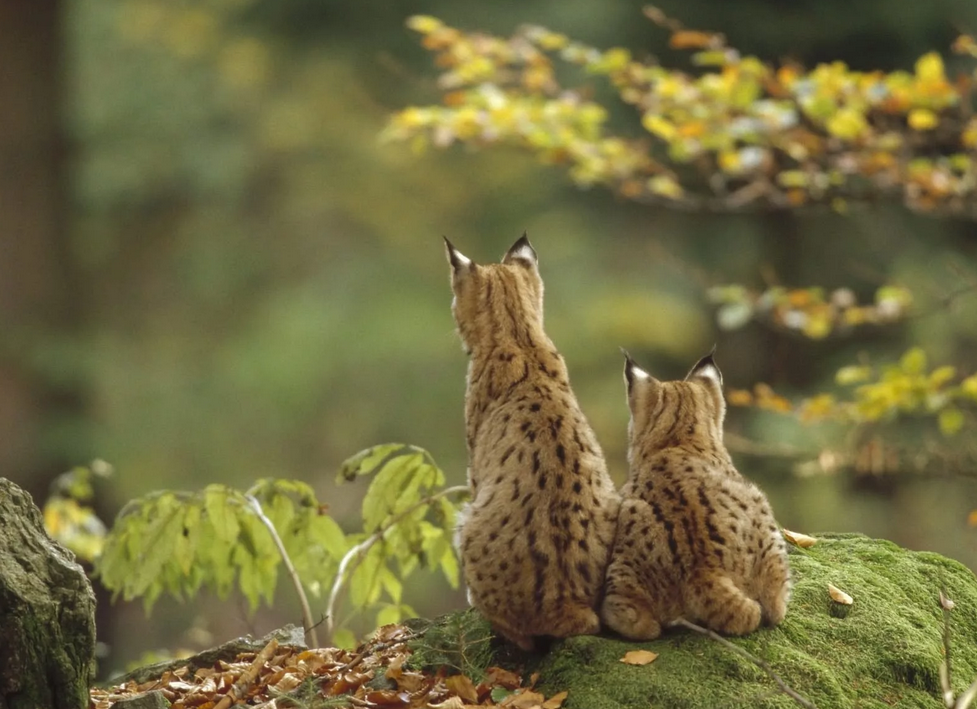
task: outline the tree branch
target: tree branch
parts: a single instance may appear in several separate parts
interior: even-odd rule
[[[335,626],[335,611],[339,596],[347,578],[361,562],[373,545],[380,541],[388,531],[422,506],[427,505],[438,499],[454,494],[468,492],[470,488],[466,485],[446,488],[415,503],[383,524],[368,537],[350,549],[344,556],[340,562],[327,604],[326,613],[326,627],[329,640],[331,641]]]
[[[254,495],[246,494],[245,497],[251,509],[268,530],[277,548],[292,581],[293,586],[299,598],[302,609],[304,628],[312,647],[319,647],[318,635],[313,620],[311,610],[300,579],[279,535],[272,522],[264,513],[260,503]]]
[[[764,671],[777,685],[780,691],[792,698],[797,704],[808,709],[817,709],[816,705],[808,699],[790,687],[771,667],[768,663],[713,631],[681,618],[672,623],[672,625],[681,626],[700,634],[707,636],[752,662]]]

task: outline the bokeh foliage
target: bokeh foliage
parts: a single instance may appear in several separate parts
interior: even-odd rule
[[[58,335],[32,357],[39,373],[83,389],[85,416],[49,420],[44,444],[71,461],[105,457],[119,470],[110,487],[98,482],[100,511],[107,520],[127,501],[159,488],[197,490],[212,482],[242,489],[264,476],[307,481],[346,531],[358,526],[362,488],[331,485],[334,469],[349,454],[383,440],[408,440],[435,452],[449,482],[462,483],[465,460],[462,408],[465,362],[452,327],[440,234],[446,234],[478,260],[494,259],[525,229],[538,249],[547,290],[547,328],[567,358],[575,390],[597,431],[617,481],[623,478],[626,419],[617,346],[625,346],[662,376],[679,376],[715,342],[728,386],[749,391],[760,381],[794,405],[817,392],[834,392],[836,372],[847,365],[894,366],[913,344],[923,344],[931,368],[955,365],[959,382],[974,372],[977,308],[965,294],[944,308],[946,295],[966,289],[974,270],[971,222],[925,219],[888,204],[798,215],[791,212],[718,215],[650,208],[599,189],[581,191],[558,170],[538,165],[516,150],[454,150],[417,157],[408,147],[377,141],[390,115],[409,104],[435,104],[441,97],[427,53],[403,24],[411,12],[441,16],[447,24],[504,36],[523,23],[546,26],[591,47],[630,47],[635,62],[657,54],[663,65],[687,67],[688,51],[668,48],[669,33],[641,18],[641,3],[544,2],[454,3],[337,3],[314,0],[69,0],[65,6],[65,125],[71,144],[69,253],[78,269],[79,337]],[[972,507],[973,489],[958,481],[908,478],[898,460],[892,476],[792,477],[792,468],[849,437],[854,448],[876,440],[872,427],[853,437],[842,423],[805,427],[781,413],[737,407],[729,411],[730,436],[790,452],[786,458],[736,456],[739,464],[765,486],[783,523],[797,529],[862,531],[977,563],[974,547],[961,522]],[[796,2],[687,0],[662,3],[667,14],[722,31],[743,54],[809,67],[843,60],[852,71],[915,72],[914,61],[934,50],[944,55],[944,73],[951,82],[970,59],[947,55],[958,29],[977,27],[977,8],[968,0],[893,4],[889,0]],[[99,626],[120,656],[134,656],[146,647],[212,643],[223,637],[273,627],[298,616],[280,590],[274,614],[260,608],[253,621],[232,602],[178,608],[163,598],[150,620],[123,604]],[[884,326],[825,319],[817,305],[847,288],[858,307],[877,308],[882,288],[912,292],[912,307]],[[585,98],[607,106],[607,129],[645,136],[634,108],[619,102],[605,75],[580,80]],[[429,615],[463,602],[461,594],[444,595],[418,574],[404,590],[404,602]],[[730,330],[716,322],[713,289],[740,283],[751,314]],[[902,441],[911,449],[922,432],[917,419],[907,419]],[[811,332],[832,323],[826,338],[809,339],[795,310],[811,318]],[[949,452],[938,429],[925,449]]]

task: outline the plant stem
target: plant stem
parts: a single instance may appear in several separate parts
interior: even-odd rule
[[[268,530],[281,556],[300,601],[302,609],[304,628],[311,646],[315,648],[320,647],[317,633],[310,607],[299,577],[279,535],[272,522],[264,513],[260,503],[254,495],[246,494],[245,497],[254,513]]]
[[[807,709],[817,709],[816,705],[808,699],[791,688],[771,667],[767,662],[756,656],[711,630],[681,618],[671,623],[673,625],[685,627],[695,632],[711,638],[744,657],[758,666],[772,678],[782,692],[788,695],[796,702]]]
[[[373,545],[382,539],[385,533],[419,508],[445,496],[461,493],[468,492],[470,488],[466,485],[446,488],[419,501],[393,517],[374,531],[371,535],[350,549],[344,556],[340,562],[330,594],[326,610],[326,624],[327,634],[330,642],[335,628],[335,611],[338,599],[346,579],[361,562]]]

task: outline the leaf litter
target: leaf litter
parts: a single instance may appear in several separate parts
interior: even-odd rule
[[[548,698],[534,689],[539,676],[535,672],[526,682],[519,673],[497,667],[489,667],[480,683],[463,674],[448,675],[447,667],[431,672],[418,672],[405,666],[411,653],[407,643],[418,636],[402,625],[388,625],[377,629],[372,638],[354,651],[332,648],[309,649],[279,645],[274,639],[260,652],[241,653],[232,662],[217,660],[211,665],[193,670],[189,665],[166,671],[157,678],[142,682],[131,681],[108,687],[93,687],[90,692],[90,709],[109,709],[118,700],[129,699],[157,690],[169,701],[173,709],[222,709],[238,702],[270,709],[292,706],[294,701],[282,701],[283,695],[309,683],[311,692],[323,699],[345,699],[348,706],[385,709],[469,709],[473,707],[515,709],[560,709],[568,694],[564,690]]]

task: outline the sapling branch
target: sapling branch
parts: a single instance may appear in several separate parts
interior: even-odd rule
[[[673,625],[684,627],[697,633],[707,636],[752,662],[765,672],[777,685],[780,691],[792,698],[795,702],[806,709],[817,709],[815,704],[792,688],[775,672],[767,662],[744,649],[711,630],[681,618],[673,622]]]
[[[455,494],[460,494],[468,492],[468,486],[452,486],[422,499],[391,518],[381,525],[368,537],[350,549],[344,556],[340,562],[329,597],[326,610],[326,627],[328,636],[331,640],[335,627],[335,614],[339,596],[347,579],[361,562],[372,547],[384,537],[387,532],[420,508],[430,504],[438,499]]]
[[[264,513],[260,503],[254,495],[246,493],[245,497],[251,509],[268,530],[281,556],[300,601],[302,609],[304,628],[312,647],[320,647],[315,624],[313,620],[311,610],[300,579],[279,535],[272,522]]]

